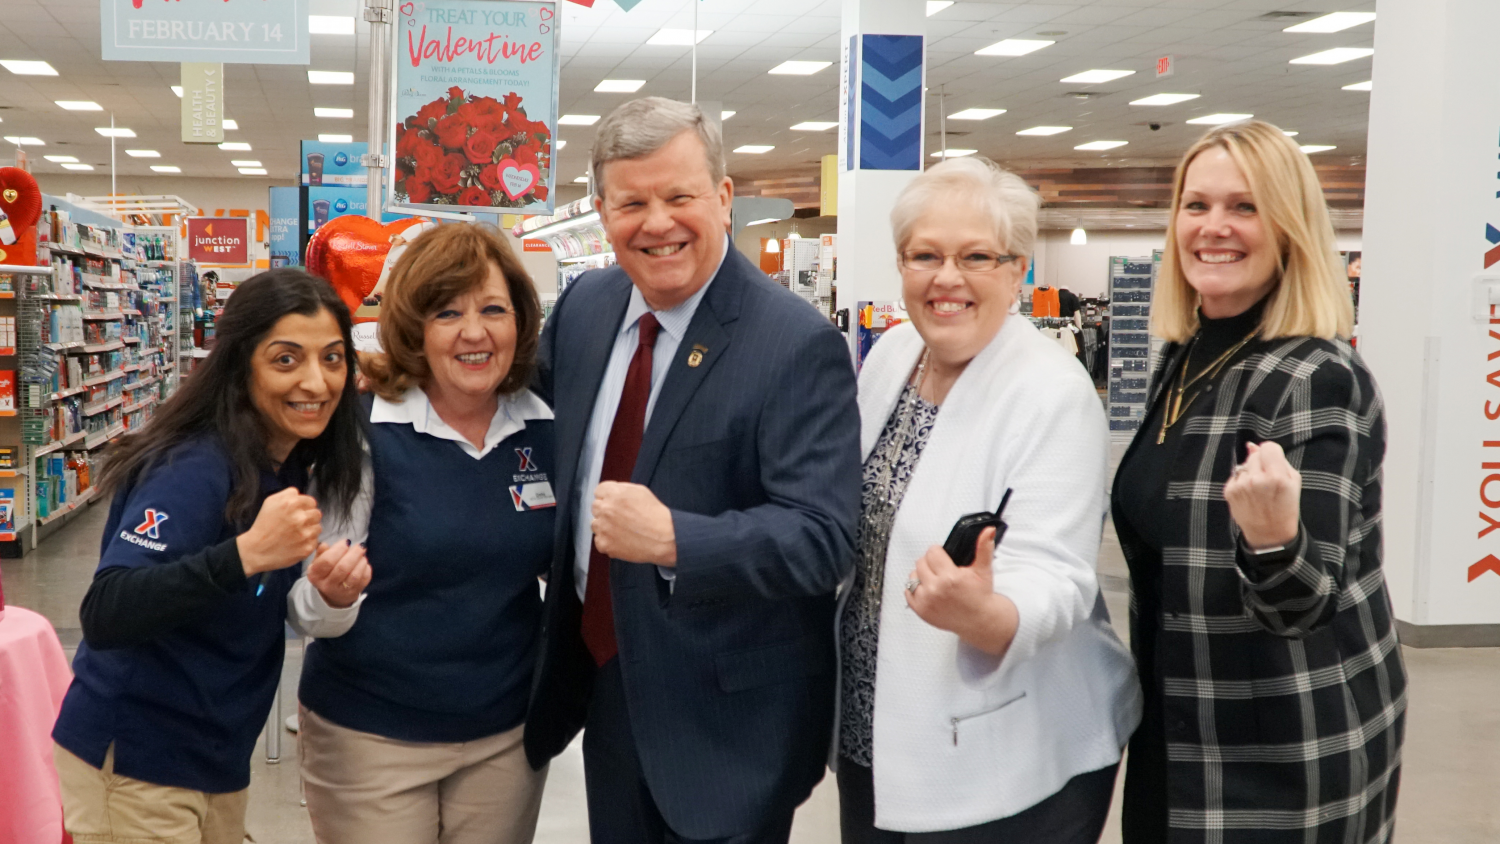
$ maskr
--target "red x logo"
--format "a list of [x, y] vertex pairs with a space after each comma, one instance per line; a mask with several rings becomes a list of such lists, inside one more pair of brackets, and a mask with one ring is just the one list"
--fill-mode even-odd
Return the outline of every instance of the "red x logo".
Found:
[[170, 517], [165, 513], [154, 509], [146, 509], [144, 522], [133, 530], [137, 535], [145, 535], [154, 540], [159, 538], [159, 526]]

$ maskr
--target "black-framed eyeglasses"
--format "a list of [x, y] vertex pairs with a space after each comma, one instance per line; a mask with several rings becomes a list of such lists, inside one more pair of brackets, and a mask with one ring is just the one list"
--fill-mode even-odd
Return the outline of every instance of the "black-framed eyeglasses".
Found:
[[1007, 263], [1017, 260], [1023, 256], [1011, 254], [1000, 254], [983, 250], [969, 250], [953, 255], [948, 255], [933, 250], [913, 249], [904, 251], [900, 255], [900, 263], [903, 268], [919, 272], [935, 272], [941, 269], [950, 257], [954, 259], [955, 265], [962, 272], [982, 273], [992, 271]]

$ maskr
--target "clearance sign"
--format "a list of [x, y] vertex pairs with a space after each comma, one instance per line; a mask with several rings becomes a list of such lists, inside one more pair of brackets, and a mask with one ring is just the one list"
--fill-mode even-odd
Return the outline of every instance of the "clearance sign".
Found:
[[249, 218], [208, 217], [187, 217], [188, 256], [190, 260], [208, 264], [249, 264]]

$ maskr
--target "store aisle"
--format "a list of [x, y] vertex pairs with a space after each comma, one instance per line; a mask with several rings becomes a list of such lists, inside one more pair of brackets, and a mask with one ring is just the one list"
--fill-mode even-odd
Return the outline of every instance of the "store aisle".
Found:
[[[1500, 674], [1500, 649], [1405, 650], [1412, 686], [1398, 827], [1403, 844], [1480, 844], [1500, 840], [1500, 803], [1493, 799], [1494, 784], [1500, 781]], [[54, 624], [70, 658], [81, 638], [77, 611], [97, 563], [99, 542], [108, 508], [95, 505], [22, 560], [0, 560], [8, 603], [39, 611]], [[283, 731], [282, 762], [266, 764], [263, 738], [253, 762], [248, 828], [258, 844], [313, 844], [311, 829], [300, 800], [295, 737]], [[576, 744], [552, 764], [536, 838], [537, 844], [587, 844], [581, 752]], [[792, 844], [838, 844], [837, 793], [832, 778], [827, 776], [797, 815]], [[1129, 577], [1112, 529], [1107, 526], [1100, 561], [1100, 578], [1115, 625], [1125, 635]], [[284, 674], [285, 703], [289, 713], [295, 704], [295, 684], [303, 659], [299, 642], [289, 642]], [[1118, 798], [1102, 842], [1119, 843]]]

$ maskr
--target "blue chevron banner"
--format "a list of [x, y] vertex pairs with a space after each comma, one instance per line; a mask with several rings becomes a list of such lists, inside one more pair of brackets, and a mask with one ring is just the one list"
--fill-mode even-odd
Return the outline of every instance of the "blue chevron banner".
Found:
[[921, 170], [924, 40], [921, 35], [884, 35], [866, 34], [861, 37], [859, 87], [860, 95], [859, 170]]

